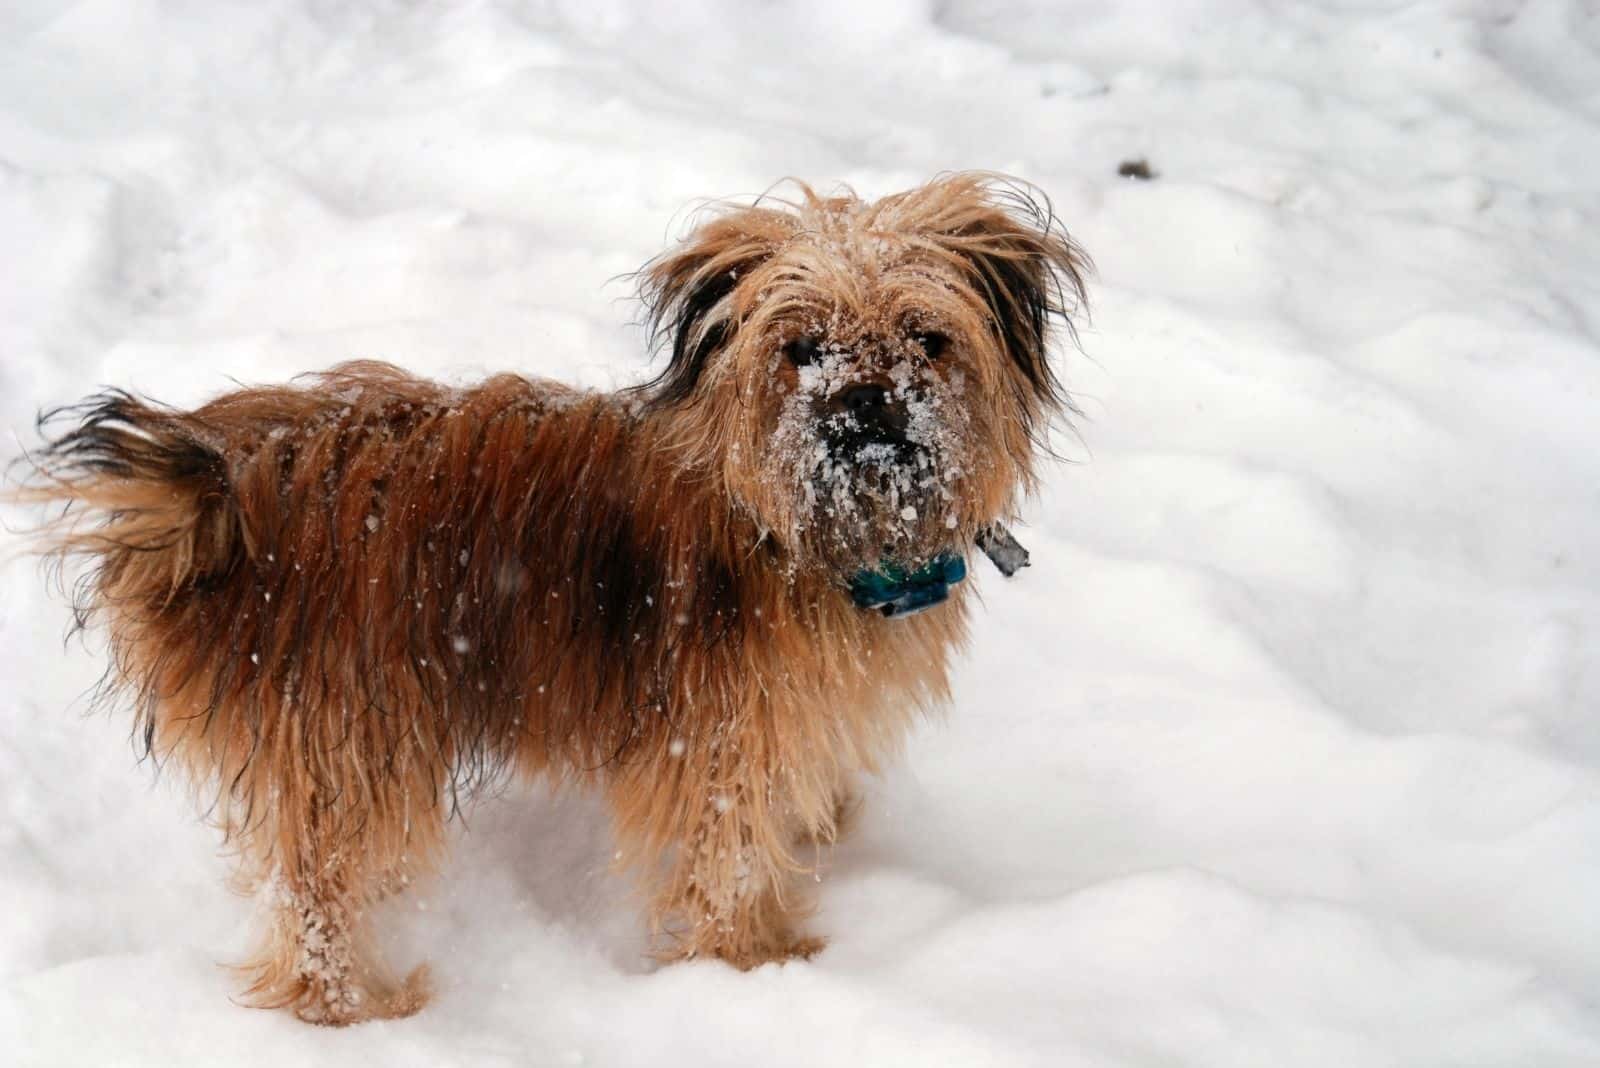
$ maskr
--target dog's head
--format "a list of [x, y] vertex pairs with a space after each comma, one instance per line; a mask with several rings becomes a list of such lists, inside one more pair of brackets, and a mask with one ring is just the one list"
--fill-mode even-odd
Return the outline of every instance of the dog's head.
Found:
[[823, 198], [801, 184], [797, 199], [722, 210], [642, 272], [642, 289], [657, 337], [671, 346], [668, 366], [643, 389], [648, 409], [670, 417], [675, 446], [710, 463], [731, 497], [800, 561], [848, 573], [889, 560], [920, 563], [949, 548], [970, 545], [981, 528], [1005, 516], [1034, 478], [1034, 462], [1052, 418], [1068, 404], [1047, 356], [1052, 332], [1083, 306], [1086, 259], [1042, 201], [1019, 183], [991, 176], [959, 174], [868, 204], [848, 194]]

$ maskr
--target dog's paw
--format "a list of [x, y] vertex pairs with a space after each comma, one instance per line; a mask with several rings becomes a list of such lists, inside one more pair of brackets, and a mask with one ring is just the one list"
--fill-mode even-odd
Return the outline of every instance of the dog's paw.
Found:
[[718, 956], [741, 970], [750, 970], [766, 964], [782, 964], [796, 960], [809, 960], [826, 947], [827, 940], [819, 936], [792, 935], [775, 942], [736, 952], [719, 952]]
[[771, 963], [781, 964], [794, 960], [809, 960], [827, 946], [826, 937], [786, 934], [765, 942], [731, 942], [710, 938], [698, 942], [680, 938], [652, 955], [660, 962], [666, 964], [695, 960], [717, 959], [744, 972]]
[[398, 1019], [413, 1015], [425, 1005], [431, 996], [430, 968], [425, 964], [414, 969], [398, 987], [376, 989], [366, 984], [342, 983], [309, 983], [300, 998], [293, 1003], [294, 1014], [303, 1021], [323, 1026], [346, 1026], [376, 1019]]
[[809, 960], [826, 948], [827, 944], [827, 938], [820, 936], [803, 936], [795, 939], [771, 959], [779, 964], [792, 960]]
[[855, 829], [863, 799], [849, 786], [837, 790], [833, 798], [833, 806], [826, 824], [818, 827], [802, 828], [795, 836], [795, 844], [804, 847], [820, 848], [837, 844], [849, 836]]
[[396, 1019], [413, 1015], [426, 1005], [432, 994], [429, 967], [421, 964], [397, 986], [356, 980], [349, 976], [300, 970], [290, 976], [263, 969], [257, 981], [243, 996], [241, 1003], [253, 1008], [288, 1008], [299, 1020], [321, 1026], [342, 1027], [376, 1019]]

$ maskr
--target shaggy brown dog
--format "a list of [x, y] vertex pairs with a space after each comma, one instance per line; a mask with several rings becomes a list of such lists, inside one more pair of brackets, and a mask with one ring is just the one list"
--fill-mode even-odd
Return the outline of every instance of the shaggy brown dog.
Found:
[[371, 902], [439, 859], [449, 812], [502, 774], [541, 775], [597, 785], [611, 802], [623, 857], [643, 871], [665, 957], [718, 956], [743, 969], [818, 949], [796, 926], [800, 841], [834, 837], [850, 772], [875, 768], [895, 747], [915, 710], [945, 697], [948, 659], [964, 640], [965, 592], [908, 619], [856, 603], [852, 584], [964, 557], [1031, 485], [1046, 426], [1067, 401], [1047, 361], [1048, 332], [1082, 305], [1085, 257], [1017, 182], [958, 174], [874, 203], [801, 189], [796, 201], [723, 209], [642, 272], [642, 292], [671, 361], [652, 384], [608, 396], [505, 374], [468, 389], [447, 388], [377, 363], [348, 364], [291, 386], [244, 389], [185, 413], [110, 392], [68, 411], [75, 424], [41, 450], [28, 497], [67, 503], [53, 549], [91, 561], [77, 607], [109, 628], [117, 690], [132, 697], [148, 750], [187, 772], [273, 909], [267, 941], [248, 969], [250, 1001], [335, 1025], [414, 1011], [427, 996], [423, 969], [398, 982], [372, 951], [364, 927]]

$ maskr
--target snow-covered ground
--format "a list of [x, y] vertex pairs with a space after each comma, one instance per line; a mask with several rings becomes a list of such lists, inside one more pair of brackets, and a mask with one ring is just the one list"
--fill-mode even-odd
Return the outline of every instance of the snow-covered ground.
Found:
[[[251, 905], [223, 890], [224, 861], [178, 785], [135, 763], [125, 717], [80, 714], [103, 664], [97, 643], [61, 642], [68, 613], [26, 562], [0, 572], [0, 1062], [11, 1064], [1501, 1066], [1600, 1065], [1600, 81], [1600, 17], [1586, 0], [1460, 3], [974, 3], [927, 0], [725, 3], [9, 0], [0, 7], [0, 421], [9, 453], [31, 443], [33, 411], [115, 383], [177, 402], [363, 355], [457, 380], [504, 367], [607, 387], [639, 378], [647, 364], [624, 274], [663, 247], [701, 197], [757, 193], [785, 174], [884, 194], [957, 167], [1009, 170], [1042, 186], [1099, 264], [1094, 320], [1063, 367], [1088, 414], [1021, 531], [1036, 565], [1011, 583], [977, 566], [986, 603], [946, 721], [920, 730], [898, 770], [870, 787], [858, 835], [835, 852], [814, 927], [833, 942], [816, 960], [742, 974], [709, 961], [655, 970], [593, 799], [522, 792], [476, 809], [442, 878], [404, 902], [391, 957], [433, 960], [440, 995], [419, 1017], [332, 1032], [233, 1006], [224, 962], [244, 948]], [[1118, 178], [1118, 164], [1141, 156], [1156, 180]]]

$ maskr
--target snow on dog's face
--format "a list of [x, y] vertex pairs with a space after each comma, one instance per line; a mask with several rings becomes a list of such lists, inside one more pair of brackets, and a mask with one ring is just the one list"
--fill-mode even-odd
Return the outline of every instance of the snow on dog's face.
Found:
[[731, 498], [796, 557], [846, 574], [887, 561], [917, 564], [944, 550], [970, 545], [981, 527], [1004, 517], [1034, 478], [1033, 461], [1051, 419], [1067, 402], [1047, 359], [1050, 327], [1082, 306], [1085, 258], [1045, 208], [1018, 184], [981, 175], [956, 175], [870, 204], [847, 194], [823, 199], [802, 185], [796, 202], [726, 210], [697, 228], [682, 245], [644, 269], [643, 289], [657, 334], [671, 341], [671, 360], [660, 377], [644, 388], [648, 409], [669, 416], [676, 446], [720, 475]]

